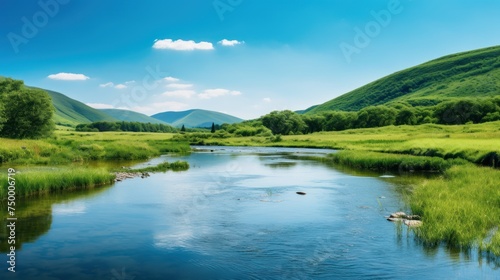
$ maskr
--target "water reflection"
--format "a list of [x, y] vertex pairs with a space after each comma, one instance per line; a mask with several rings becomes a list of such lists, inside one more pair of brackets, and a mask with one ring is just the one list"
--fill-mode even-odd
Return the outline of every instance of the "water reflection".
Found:
[[[75, 200], [85, 198], [90, 198], [99, 194], [106, 190], [110, 186], [105, 186], [93, 189], [62, 193], [55, 193], [40, 197], [16, 199], [15, 213], [17, 218], [15, 232], [16, 232], [15, 241], [16, 250], [22, 250], [23, 244], [35, 242], [41, 236], [49, 232], [53, 219], [53, 214], [57, 214], [66, 215], [78, 213], [84, 213], [86, 207], [80, 202], [74, 202]], [[2, 224], [0, 231], [0, 253], [9, 252], [10, 244], [8, 244], [9, 229], [7, 227], [7, 211], [0, 211], [0, 217]], [[7, 209], [7, 201], [0, 201], [0, 209]]]
[[[265, 149], [237, 148], [232, 151], [226, 147], [220, 150], [193, 154], [175, 158], [189, 161], [191, 167], [187, 172], [154, 174], [146, 179], [135, 178], [118, 183], [114, 187], [25, 201], [23, 216], [40, 217], [33, 237], [24, 239], [23, 243], [33, 242], [19, 252], [24, 262], [31, 266], [20, 279], [110, 279], [120, 277], [134, 277], [138, 279], [391, 279], [467, 278], [474, 279], [493, 275], [495, 267], [487, 258], [478, 258], [473, 254], [467, 256], [439, 245], [427, 246], [418, 242], [409, 228], [386, 221], [384, 217], [389, 213], [408, 208], [398, 189], [398, 178], [380, 178], [380, 173], [339, 170], [336, 166], [319, 162], [300, 159], [296, 154], [273, 148], [265, 155]], [[174, 158], [163, 156], [142, 164], [153, 164]], [[296, 191], [305, 191], [307, 195], [297, 195]]]

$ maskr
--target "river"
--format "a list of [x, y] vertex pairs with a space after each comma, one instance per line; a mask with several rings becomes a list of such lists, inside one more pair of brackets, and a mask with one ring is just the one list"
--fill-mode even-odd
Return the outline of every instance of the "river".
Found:
[[[278, 148], [204, 147], [202, 151], [185, 156], [163, 156], [138, 165], [145, 166], [165, 161], [186, 160], [191, 166], [188, 171], [153, 174], [145, 179], [135, 178], [97, 189], [21, 201], [18, 211], [16, 273], [7, 272], [7, 258], [3, 252], [1, 279], [111, 279], [116, 280], [137, 279], [499, 279], [498, 264], [473, 253], [458, 252], [441, 247], [427, 248], [419, 243], [405, 226], [397, 225], [384, 220], [389, 213], [407, 209], [396, 184], [391, 183], [391, 178], [380, 178], [381, 174], [350, 173], [317, 161], [301, 159], [301, 155], [324, 156], [332, 150], [322, 150]], [[306, 192], [302, 196], [295, 192]]]

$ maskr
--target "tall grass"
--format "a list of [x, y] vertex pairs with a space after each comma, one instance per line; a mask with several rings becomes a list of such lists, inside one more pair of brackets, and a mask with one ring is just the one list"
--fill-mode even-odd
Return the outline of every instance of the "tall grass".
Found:
[[169, 170], [178, 171], [184, 171], [189, 169], [189, 163], [185, 161], [176, 161], [171, 163], [167, 162], [163, 162], [155, 166], [128, 170], [134, 172], [165, 172]]
[[141, 160], [161, 155], [167, 153], [188, 153], [191, 147], [186, 143], [175, 142], [170, 140], [171, 137], [158, 138], [158, 134], [153, 135], [149, 134], [111, 133], [92, 134], [78, 133], [66, 133], [60, 132], [55, 138], [43, 140], [26, 140], [0, 139], [2, 145], [0, 145], [0, 163], [12, 163], [18, 165], [38, 164], [49, 165], [56, 165], [67, 164], [73, 162], [83, 162], [101, 160]]
[[[20, 172], [15, 175], [16, 198], [17, 197], [24, 197], [37, 195], [57, 192], [65, 190], [69, 190], [91, 188], [113, 182], [115, 175], [111, 174], [107, 171], [103, 169], [73, 168], [68, 169], [64, 168], [56, 170], [48, 170]], [[7, 177], [4, 175], [0, 175], [0, 199], [3, 199], [7, 197]]]
[[454, 164], [463, 164], [463, 161], [453, 160], [447, 160], [437, 157], [415, 156], [409, 155], [391, 154], [374, 152], [360, 151], [341, 151], [337, 153], [329, 155], [329, 158], [335, 163], [344, 165], [355, 168], [374, 170], [412, 171], [443, 171], [449, 168]]
[[500, 199], [500, 172], [490, 168], [478, 167], [469, 165], [451, 167], [441, 178], [426, 180], [415, 189], [411, 199], [410, 205], [414, 214], [421, 215], [424, 223], [422, 227], [417, 230], [417, 235], [424, 241], [431, 244], [438, 244], [443, 242], [450, 246], [454, 246], [462, 248], [469, 248], [475, 246], [492, 253], [500, 256]]

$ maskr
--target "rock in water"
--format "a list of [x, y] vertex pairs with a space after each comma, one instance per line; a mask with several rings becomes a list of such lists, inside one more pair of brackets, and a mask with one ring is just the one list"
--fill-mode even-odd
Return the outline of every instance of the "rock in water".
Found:
[[390, 218], [402, 218], [406, 216], [406, 213], [402, 212], [394, 212], [396, 213], [392, 213], [390, 216]]
[[408, 226], [409, 227], [418, 227], [422, 225], [422, 221], [416, 220], [404, 220], [404, 224]]
[[297, 192], [296, 193], [296, 194], [301, 195], [306, 195], [306, 193], [304, 192], [299, 192], [301, 191]]

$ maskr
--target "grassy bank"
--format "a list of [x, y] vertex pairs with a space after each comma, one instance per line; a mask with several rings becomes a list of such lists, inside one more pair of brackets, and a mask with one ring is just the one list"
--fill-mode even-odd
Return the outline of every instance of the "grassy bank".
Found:
[[470, 165], [453, 166], [439, 178], [426, 180], [417, 185], [411, 197], [410, 203], [413, 213], [423, 216], [423, 226], [417, 230], [417, 234], [424, 242], [434, 245], [444, 243], [448, 245], [465, 249], [473, 247], [479, 247], [500, 257], [500, 233], [499, 229], [500, 223], [500, 189], [498, 183], [500, 179], [500, 171], [494, 170], [490, 168], [478, 167]]
[[187, 134], [183, 139], [194, 144], [241, 146], [267, 146], [290, 147], [329, 148], [333, 149], [367, 151], [424, 156], [438, 157], [446, 159], [463, 159], [479, 165], [500, 167], [500, 122], [491, 122], [489, 123], [448, 126], [443, 125], [429, 124], [414, 126], [392, 126], [376, 128], [349, 130], [334, 132], [323, 132], [305, 135], [294, 135], [282, 136], [278, 139], [274, 137], [237, 137], [219, 138], [209, 135], [202, 137], [198, 136], [193, 138]]
[[467, 162], [463, 160], [451, 159], [447, 160], [439, 157], [416, 156], [410, 155], [393, 154], [363, 151], [350, 151], [346, 150], [330, 155], [329, 154], [329, 159], [335, 163], [340, 164], [354, 168], [376, 170], [383, 171], [387, 170], [396, 171], [445, 171], [453, 165], [464, 164]]
[[[33, 196], [71, 190], [91, 188], [113, 182], [115, 176], [104, 169], [72, 168], [54, 168], [49, 170], [37, 170], [22, 172], [17, 172], [15, 176], [15, 188], [16, 198], [22, 197]], [[8, 180], [6, 174], [0, 174], [0, 199], [5, 199], [7, 195]]]
[[474, 248], [500, 256], [500, 190], [499, 186], [500, 178], [500, 171], [486, 167], [480, 167], [462, 160], [450, 159], [446, 160], [438, 157], [431, 157], [391, 154], [361, 151], [341, 151], [330, 156], [325, 160], [354, 168], [384, 171], [439, 171], [441, 176], [423, 177], [406, 179], [402, 178], [402, 183], [406, 185], [407, 197], [412, 213], [422, 217], [423, 225], [415, 230], [416, 235], [427, 245], [436, 246], [443, 244], [450, 247], [466, 250]]
[[58, 131], [55, 136], [49, 139], [39, 140], [25, 140], [1, 139], [2, 143], [0, 150], [0, 163], [9, 163], [17, 165], [37, 164], [48, 165], [59, 165], [74, 162], [81, 162], [103, 160], [142, 160], [168, 153], [187, 153], [191, 150], [187, 143], [170, 141], [172, 134], [143, 133], [82, 133], [62, 131]]

